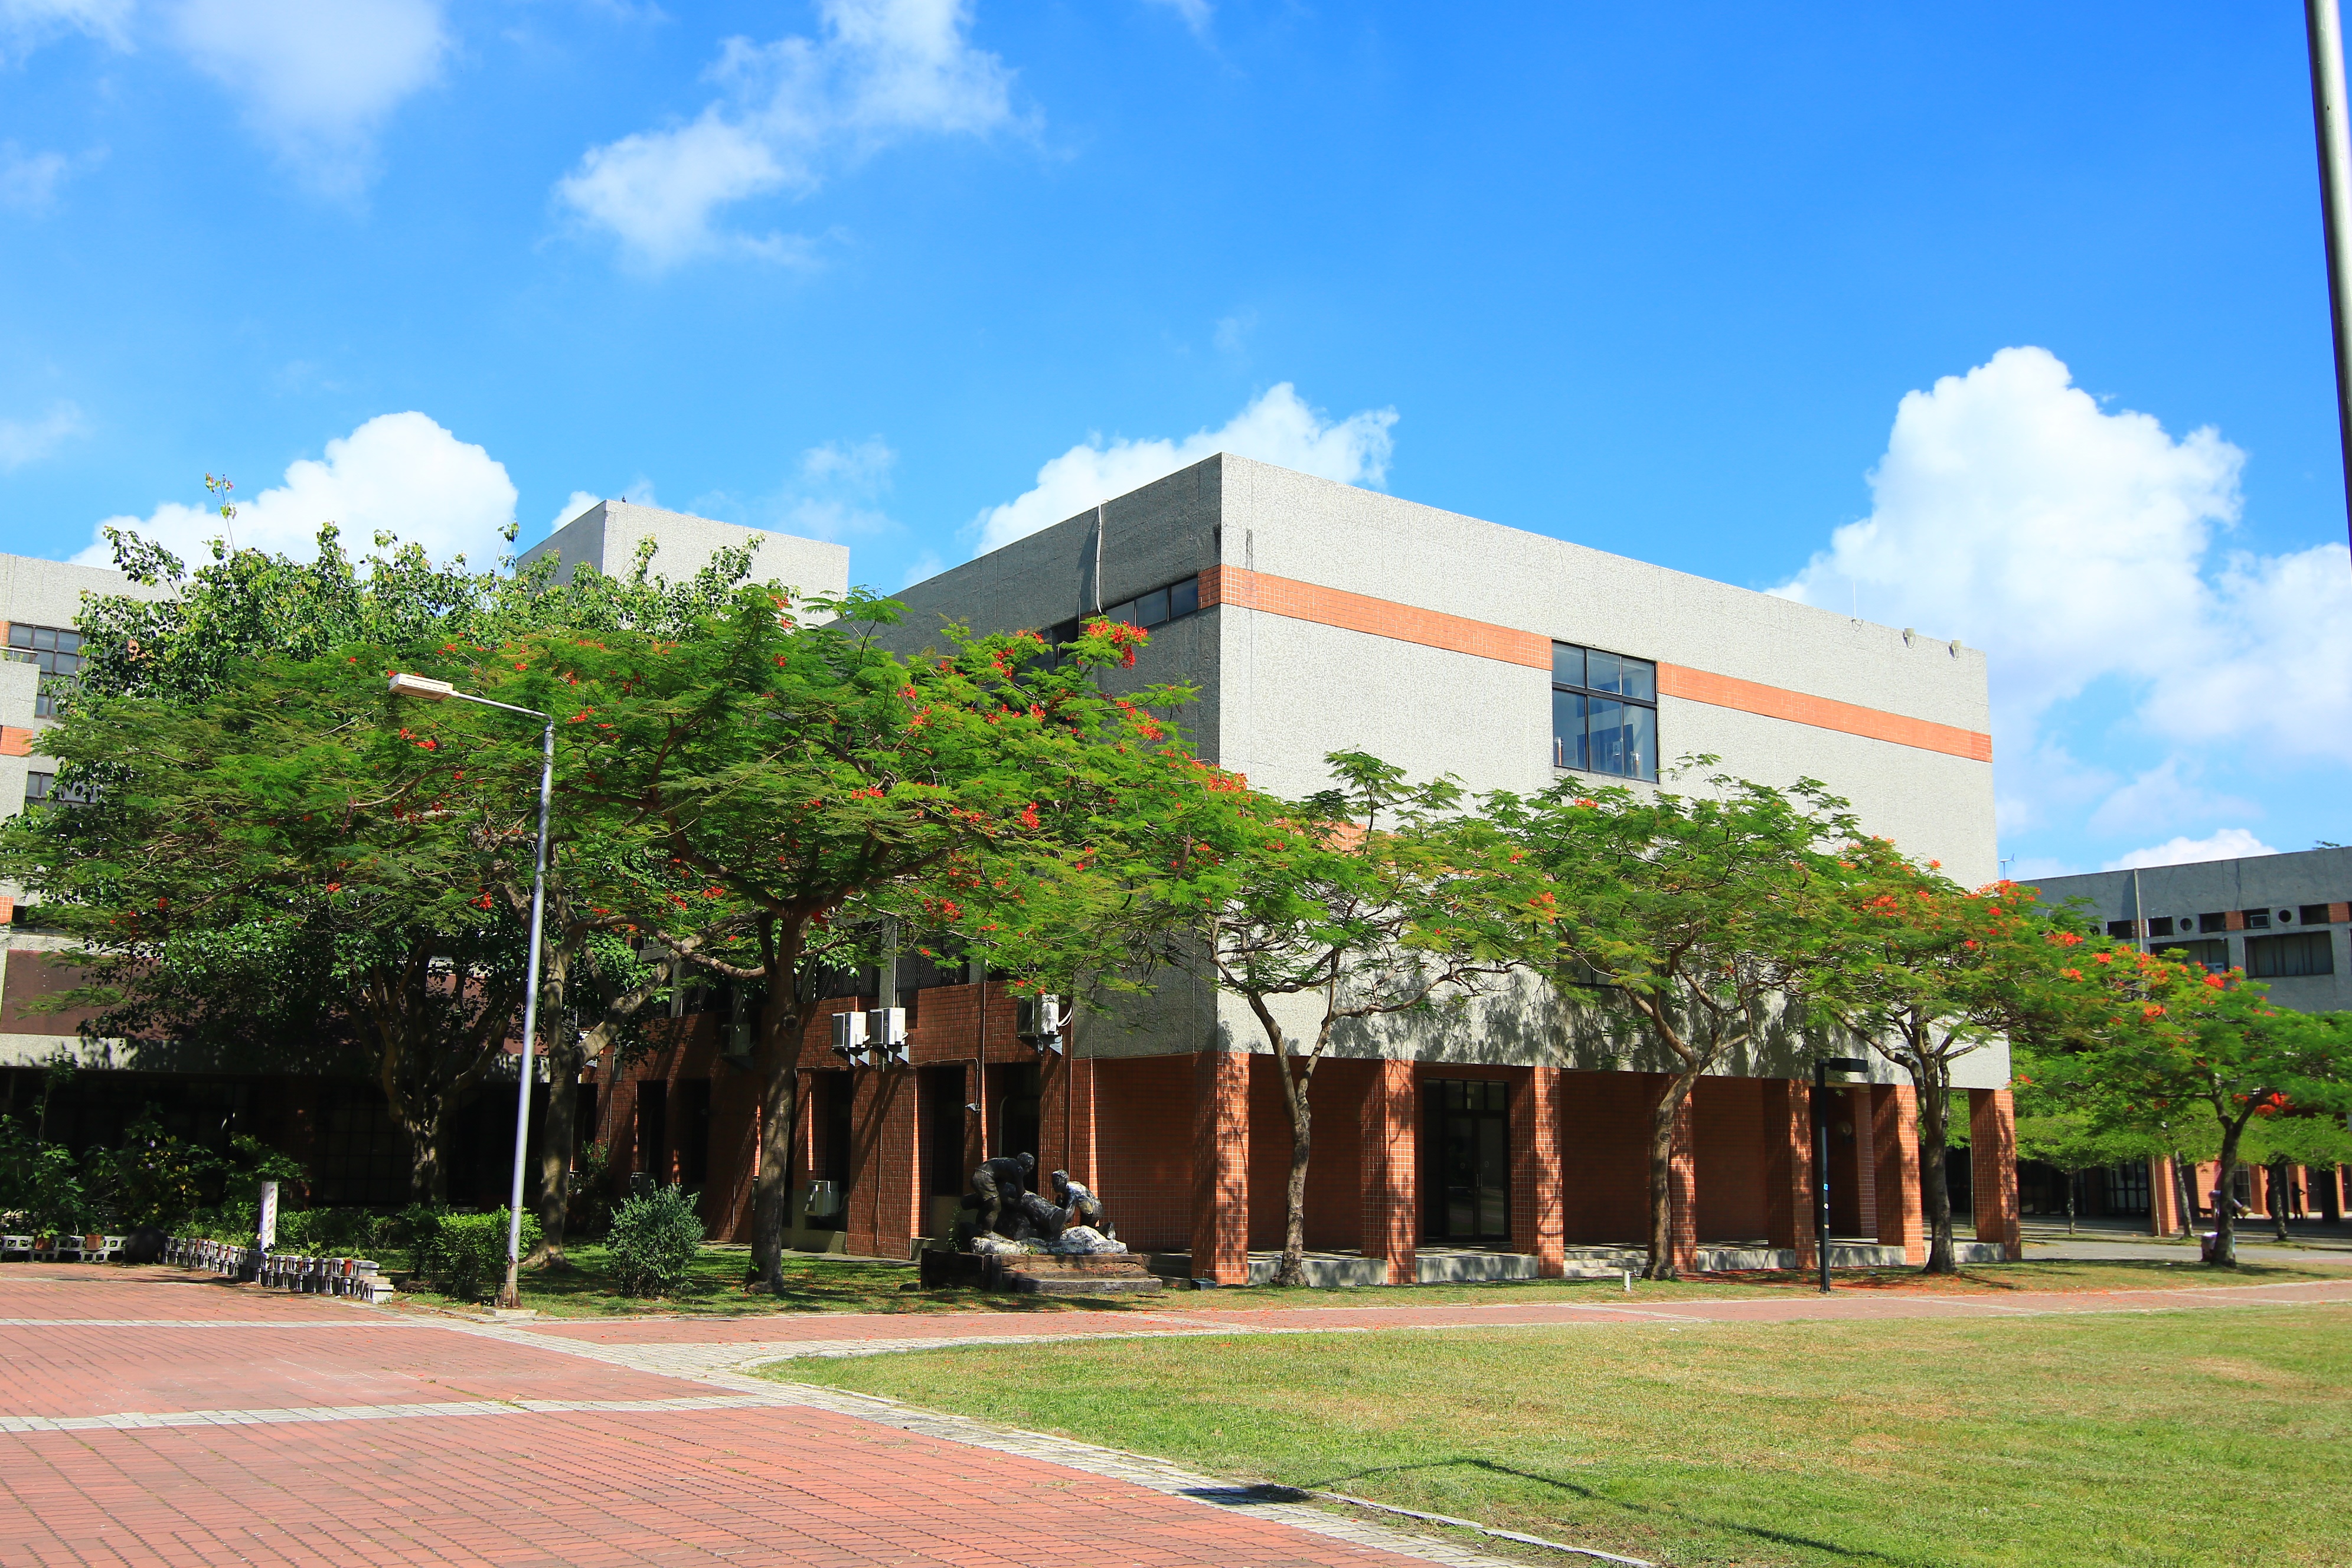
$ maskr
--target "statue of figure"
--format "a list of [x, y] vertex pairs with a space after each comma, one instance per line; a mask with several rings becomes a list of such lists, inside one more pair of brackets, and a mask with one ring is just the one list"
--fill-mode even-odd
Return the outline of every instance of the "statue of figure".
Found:
[[1010, 1237], [1015, 1233], [1001, 1226], [1009, 1215], [1017, 1215], [1035, 1163], [1034, 1156], [1025, 1152], [1014, 1157], [999, 1157], [987, 1161], [971, 1174], [971, 1190], [963, 1200], [964, 1206], [979, 1210], [976, 1229], [982, 1233], [996, 1232]]
[[1013, 1238], [1023, 1240], [1050, 1240], [1061, 1234], [1068, 1219], [1064, 1211], [1037, 1194], [1023, 1193], [1011, 1205]]
[[1104, 1210], [1099, 1199], [1084, 1185], [1070, 1179], [1066, 1172], [1057, 1170], [1050, 1173], [1055, 1199], [1063, 1213], [1065, 1225], [1082, 1225], [1098, 1231], [1103, 1227]]

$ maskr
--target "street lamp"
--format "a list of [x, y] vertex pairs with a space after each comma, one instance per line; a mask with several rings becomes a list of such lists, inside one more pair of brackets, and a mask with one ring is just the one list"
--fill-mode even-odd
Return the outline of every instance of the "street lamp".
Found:
[[1827, 1121], [1822, 1102], [1828, 1088], [1828, 1076], [1833, 1072], [1851, 1075], [1868, 1071], [1867, 1060], [1853, 1058], [1818, 1058], [1814, 1065], [1815, 1101], [1813, 1110], [1815, 1142], [1816, 1243], [1820, 1289], [1824, 1295], [1831, 1291], [1830, 1199]]
[[505, 1274], [498, 1302], [501, 1308], [518, 1308], [520, 1210], [523, 1196], [541, 959], [545, 868], [551, 794], [554, 725], [551, 715], [458, 691], [452, 683], [410, 673], [394, 673], [388, 684], [391, 695], [430, 700], [453, 699], [541, 719], [544, 722], [528, 963]]

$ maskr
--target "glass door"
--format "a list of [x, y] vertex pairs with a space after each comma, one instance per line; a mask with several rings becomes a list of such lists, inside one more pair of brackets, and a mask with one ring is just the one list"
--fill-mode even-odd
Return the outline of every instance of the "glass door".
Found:
[[1507, 1083], [1494, 1080], [1428, 1080], [1425, 1121], [1431, 1136], [1426, 1228], [1431, 1240], [1486, 1244], [1508, 1241], [1510, 1142]]

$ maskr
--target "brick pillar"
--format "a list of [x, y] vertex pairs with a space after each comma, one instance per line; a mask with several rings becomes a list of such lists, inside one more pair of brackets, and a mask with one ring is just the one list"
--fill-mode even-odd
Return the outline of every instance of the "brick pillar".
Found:
[[1800, 1080], [1767, 1079], [1762, 1082], [1764, 1171], [1769, 1245], [1777, 1249], [1794, 1250], [1799, 1268], [1816, 1268], [1815, 1237], [1816, 1226], [1811, 1087]]
[[1697, 1208], [1694, 1094], [1686, 1095], [1677, 1109], [1673, 1124], [1670, 1175], [1671, 1212], [1671, 1264], [1677, 1273], [1688, 1273], [1696, 1269], [1696, 1245]]
[[[2179, 1225], [2178, 1194], [2172, 1163], [2168, 1157], [2150, 1157], [2147, 1162], [2150, 1199], [2150, 1231], [2153, 1236], [2165, 1237], [2177, 1233]], [[1975, 1161], [1972, 1150], [1971, 1167], [1973, 1173]]]
[[1363, 1256], [1387, 1260], [1390, 1285], [1409, 1285], [1416, 1282], [1416, 1172], [1418, 1116], [1413, 1069], [1411, 1061], [1377, 1061], [1362, 1101], [1360, 1167], [1361, 1195], [1360, 1249]]
[[1844, 1095], [1846, 1112], [1855, 1129], [1853, 1179], [1856, 1196], [1857, 1221], [1855, 1234], [1864, 1237], [1874, 1237], [1879, 1232], [1877, 1142], [1874, 1125], [1872, 1088], [1866, 1084], [1832, 1091]]
[[1042, 1066], [1040, 1089], [1039, 1172], [1036, 1188], [1043, 1196], [1052, 1198], [1050, 1171], [1064, 1170], [1083, 1185], [1097, 1186], [1093, 1061], [1066, 1056], [1049, 1056]]
[[1926, 1237], [1919, 1184], [1916, 1089], [1907, 1085], [1873, 1085], [1869, 1090], [1874, 1147], [1879, 1243], [1902, 1246], [1906, 1263], [1926, 1261]]
[[1248, 1284], [1248, 1229], [1249, 1054], [1208, 1050], [1196, 1056], [1193, 1152], [1192, 1277], [1223, 1286]]
[[[2022, 1258], [2022, 1249], [2017, 1183], [2013, 1097], [2010, 1090], [1970, 1089], [1969, 1096], [1972, 1181], [1978, 1239], [2000, 1243], [2010, 1261]], [[2168, 1207], [2171, 1206], [2173, 1185], [2168, 1173], [2163, 1186]]]
[[1511, 1236], [1513, 1250], [1536, 1256], [1541, 1277], [1560, 1277], [1564, 1272], [1563, 1192], [1559, 1144], [1562, 1087], [1559, 1068], [1540, 1065], [1515, 1072], [1509, 1119], [1511, 1144]]
[[853, 1173], [844, 1242], [850, 1252], [899, 1260], [908, 1257], [911, 1239], [924, 1229], [917, 1121], [919, 1095], [911, 1070], [869, 1070], [856, 1073], [852, 1116]]

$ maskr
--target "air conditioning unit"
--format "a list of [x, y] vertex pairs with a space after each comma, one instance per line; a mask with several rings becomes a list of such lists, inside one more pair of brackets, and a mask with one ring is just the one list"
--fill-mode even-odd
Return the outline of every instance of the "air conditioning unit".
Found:
[[807, 1217], [813, 1219], [831, 1219], [838, 1217], [842, 1212], [843, 1201], [838, 1183], [829, 1180], [811, 1181], [808, 1186], [804, 1210]]
[[1049, 994], [1019, 999], [1017, 1033], [1042, 1052], [1061, 1052], [1062, 1015], [1060, 998]]
[[867, 1016], [861, 1012], [845, 1012], [834, 1015], [832, 1020], [833, 1037], [832, 1048], [846, 1061], [854, 1063], [866, 1053], [868, 1038]]
[[902, 1067], [909, 1065], [907, 1012], [903, 1007], [877, 1008], [866, 1015], [873, 1065], [877, 1068]]

